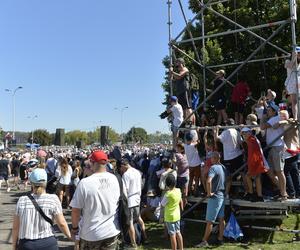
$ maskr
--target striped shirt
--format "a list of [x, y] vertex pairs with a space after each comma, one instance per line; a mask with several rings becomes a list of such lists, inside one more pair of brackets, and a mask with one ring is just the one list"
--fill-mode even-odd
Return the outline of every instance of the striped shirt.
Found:
[[[20, 221], [19, 232], [19, 239], [30, 239], [28, 240], [40, 239], [50, 237], [54, 235], [51, 225], [44, 219], [36, 209], [33, 204], [31, 200], [26, 196], [22, 196], [18, 201], [15, 214], [19, 217]], [[33, 196], [43, 211], [50, 219], [54, 220], [54, 217], [59, 214], [62, 214], [62, 209], [61, 204], [57, 196], [53, 194], [43, 194], [39, 196], [34, 194]]]

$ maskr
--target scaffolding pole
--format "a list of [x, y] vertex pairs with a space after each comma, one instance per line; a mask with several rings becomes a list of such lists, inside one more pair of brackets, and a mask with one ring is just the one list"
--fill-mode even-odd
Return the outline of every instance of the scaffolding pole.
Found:
[[261, 126], [257, 125], [234, 125], [230, 126], [208, 126], [202, 127], [194, 126], [186, 128], [179, 128], [180, 131], [186, 131], [195, 130], [199, 131], [212, 130], [218, 128], [222, 130], [227, 129], [233, 128], [237, 129], [248, 128], [258, 128]]
[[[297, 15], [297, 5], [296, 0], [290, 0], [290, 7], [291, 25], [292, 39], [292, 43], [293, 53], [296, 54], [297, 54], [297, 49], [296, 51], [297, 43], [296, 31]], [[296, 74], [296, 78], [297, 94], [297, 118], [299, 121], [300, 117], [300, 92], [298, 78], [299, 75], [298, 62], [299, 61], [295, 60], [293, 71], [294, 74]], [[300, 132], [299, 135], [300, 137]]]
[[[278, 26], [287, 21], [285, 20], [281, 20], [283, 21], [279, 21], [265, 24], [249, 27], [245, 27], [238, 29], [234, 30], [230, 30], [223, 32], [218, 33], [209, 35], [205, 35], [205, 34], [200, 37], [199, 37], [192, 39], [187, 39], [176, 42], [178, 44], [189, 43], [189, 42], [202, 40], [210, 38], [214, 38], [227, 35], [234, 34], [247, 31], [260, 29], [264, 28], [268, 28]], [[282, 49], [284, 52], [284, 54], [289, 54], [289, 53], [285, 51]]]
[[[246, 32], [250, 34], [264, 42], [268, 42], [265, 44], [268, 44], [273, 47], [285, 54], [289, 54], [290, 53], [286, 51], [276, 45], [275, 45], [269, 41], [255, 33], [250, 30], [247, 30], [247, 28], [235, 22], [229, 18], [223, 15], [217, 11], [216, 11], [212, 8], [208, 6], [207, 9], [216, 15], [233, 24], [237, 26], [242, 29], [245, 29]], [[288, 19], [286, 22], [290, 22]], [[285, 23], [281, 24], [282, 25]]]
[[189, 27], [191, 25], [192, 25], [195, 20], [200, 16], [201, 16], [201, 13], [202, 15], [204, 11], [207, 7], [208, 6], [211, 4], [212, 0], [209, 0], [203, 7], [194, 17], [195, 18], [192, 18], [185, 27], [178, 35], [173, 41], [174, 42], [176, 42]]
[[[169, 44], [172, 40], [172, 0], [168, 0], [167, 4], [168, 6], [168, 26], [169, 40]], [[170, 90], [170, 95], [173, 96], [173, 83], [171, 74], [169, 72], [169, 78], [168, 78]], [[169, 68], [172, 67], [173, 63], [172, 47], [169, 45], [169, 63], [170, 63]]]
[[[279, 33], [285, 27], [286, 23], [283, 23], [275, 30], [271, 36], [262, 43], [260, 45], [256, 50], [252, 52], [250, 56], [240, 65], [230, 74], [228, 78], [224, 79], [222, 84], [221, 84], [207, 97], [207, 101], [208, 100], [226, 84], [233, 76], [249, 62], [261, 49], [262, 48]], [[204, 102], [203, 102], [187, 117], [186, 117], [182, 124], [185, 124], [196, 111], [201, 108], [204, 104]]]
[[[202, 48], [203, 70], [202, 72], [203, 76], [203, 89], [204, 101], [203, 99], [204, 104], [203, 106], [205, 111], [206, 109], [206, 61], [205, 54], [204, 52], [206, 48], [205, 43], [205, 39], [203, 39], [202, 42]], [[205, 25], [204, 12], [202, 12], [201, 17], [201, 31], [203, 38], [205, 34]], [[204, 0], [201, 0], [202, 6], [204, 5]]]

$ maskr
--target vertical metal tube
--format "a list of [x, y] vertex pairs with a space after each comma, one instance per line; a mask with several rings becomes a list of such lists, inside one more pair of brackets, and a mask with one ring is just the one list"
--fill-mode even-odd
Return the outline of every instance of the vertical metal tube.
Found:
[[15, 92], [14, 92], [12, 97], [13, 105], [13, 140], [15, 140], [15, 129], [16, 131], [15, 124]]
[[[297, 47], [296, 27], [297, 19], [297, 5], [296, 0], [290, 0], [290, 7], [291, 23], [292, 41], [293, 53], [297, 53], [296, 47]], [[297, 94], [297, 118], [299, 121], [300, 115], [300, 96], [299, 89], [298, 74], [299, 76], [298, 63], [296, 59], [294, 66], [292, 75], [293, 74], [296, 74], [296, 78]], [[300, 132], [299, 135], [300, 137]]]
[[[205, 37], [204, 39], [205, 33], [205, 24], [204, 11], [202, 11], [201, 16], [201, 30], [203, 39], [202, 40], [202, 55], [203, 73], [203, 91], [204, 101], [203, 99], [204, 104], [203, 105], [205, 111], [206, 109], [206, 64], [205, 59], [206, 61], [205, 54]], [[204, 6], [204, 0], [201, 0], [201, 5]]]
[[[172, 4], [172, 0], [168, 0], [167, 4], [168, 6], [168, 23], [169, 39], [169, 52], [170, 68], [173, 64], [173, 57], [172, 53], [173, 53], [171, 44], [172, 40], [172, 8], [171, 10]], [[173, 94], [173, 85], [172, 78], [169, 74], [169, 79], [170, 93], [171, 97]]]

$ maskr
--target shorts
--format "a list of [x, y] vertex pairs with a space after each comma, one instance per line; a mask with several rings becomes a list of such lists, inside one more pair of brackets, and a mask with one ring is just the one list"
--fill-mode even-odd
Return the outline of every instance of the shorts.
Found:
[[224, 96], [222, 96], [220, 97], [214, 101], [214, 106], [217, 111], [222, 110], [224, 110], [226, 107], [226, 97]]
[[130, 208], [129, 209], [129, 221], [132, 223], [136, 223], [138, 220], [140, 216], [140, 207], [138, 206]]
[[4, 180], [7, 181], [8, 179], [8, 175], [6, 174], [0, 174], [0, 180]]
[[45, 238], [32, 240], [26, 239], [21, 239], [19, 242], [19, 244], [18, 249], [27, 250], [38, 249], [57, 250], [59, 249], [58, 246], [56, 238], [53, 236], [51, 237]]
[[170, 236], [177, 234], [175, 233], [180, 233], [180, 220], [176, 222], [165, 222], [166, 228], [167, 226], [168, 234], [170, 235], [172, 235]]
[[185, 189], [189, 188], [188, 187], [189, 181], [189, 177], [177, 177], [177, 183], [176, 187], [182, 190]]
[[232, 103], [233, 107], [233, 111], [236, 113], [244, 114], [242, 113], [244, 113], [245, 105], [244, 104], [236, 103]]
[[117, 249], [119, 235], [116, 236], [98, 241], [88, 241], [81, 239], [80, 240], [80, 250], [100, 250], [98, 249], [105, 250], [113, 250]]
[[228, 160], [224, 161], [224, 164], [230, 175], [231, 175], [237, 170], [244, 164], [243, 157], [243, 155], [241, 155], [231, 160]]
[[268, 155], [268, 162], [270, 166], [270, 168], [274, 171], [279, 172], [284, 170], [285, 160], [283, 156], [283, 153], [284, 147], [280, 146], [273, 146], [275, 147], [271, 147], [271, 148]]
[[192, 107], [191, 98], [188, 92], [187, 91], [183, 93], [178, 95], [177, 97], [178, 99], [178, 103], [182, 106], [183, 110], [188, 109], [190, 109]]
[[189, 167], [189, 178], [191, 181], [195, 178], [200, 178], [201, 174], [201, 167], [199, 166], [195, 166], [197, 167]]
[[66, 192], [70, 190], [70, 185], [66, 185], [59, 183], [58, 182], [57, 188], [57, 192], [64, 191], [62, 192]]
[[208, 199], [206, 215], [206, 221], [211, 222], [215, 222], [217, 218], [224, 218], [225, 205], [225, 201], [224, 197], [217, 196], [213, 196], [213, 197]]

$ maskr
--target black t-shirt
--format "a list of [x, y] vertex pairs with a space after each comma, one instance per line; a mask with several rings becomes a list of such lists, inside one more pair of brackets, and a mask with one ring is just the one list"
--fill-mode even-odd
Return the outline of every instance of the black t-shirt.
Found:
[[[213, 96], [215, 100], [217, 100], [225, 96], [225, 83]], [[223, 82], [223, 79], [219, 78], [215, 80], [214, 83], [214, 90], [213, 88], [214, 92]]]
[[175, 80], [174, 82], [175, 88], [175, 92], [177, 96], [181, 94], [184, 94], [187, 90], [188, 92], [188, 88], [189, 82], [188, 84], [189, 78], [189, 73], [188, 73], [181, 79]]
[[18, 160], [14, 160], [11, 162], [12, 170], [18, 170], [20, 166], [21, 162]]
[[0, 160], [0, 174], [4, 174], [8, 175], [8, 166], [9, 162], [10, 161], [4, 159]]

